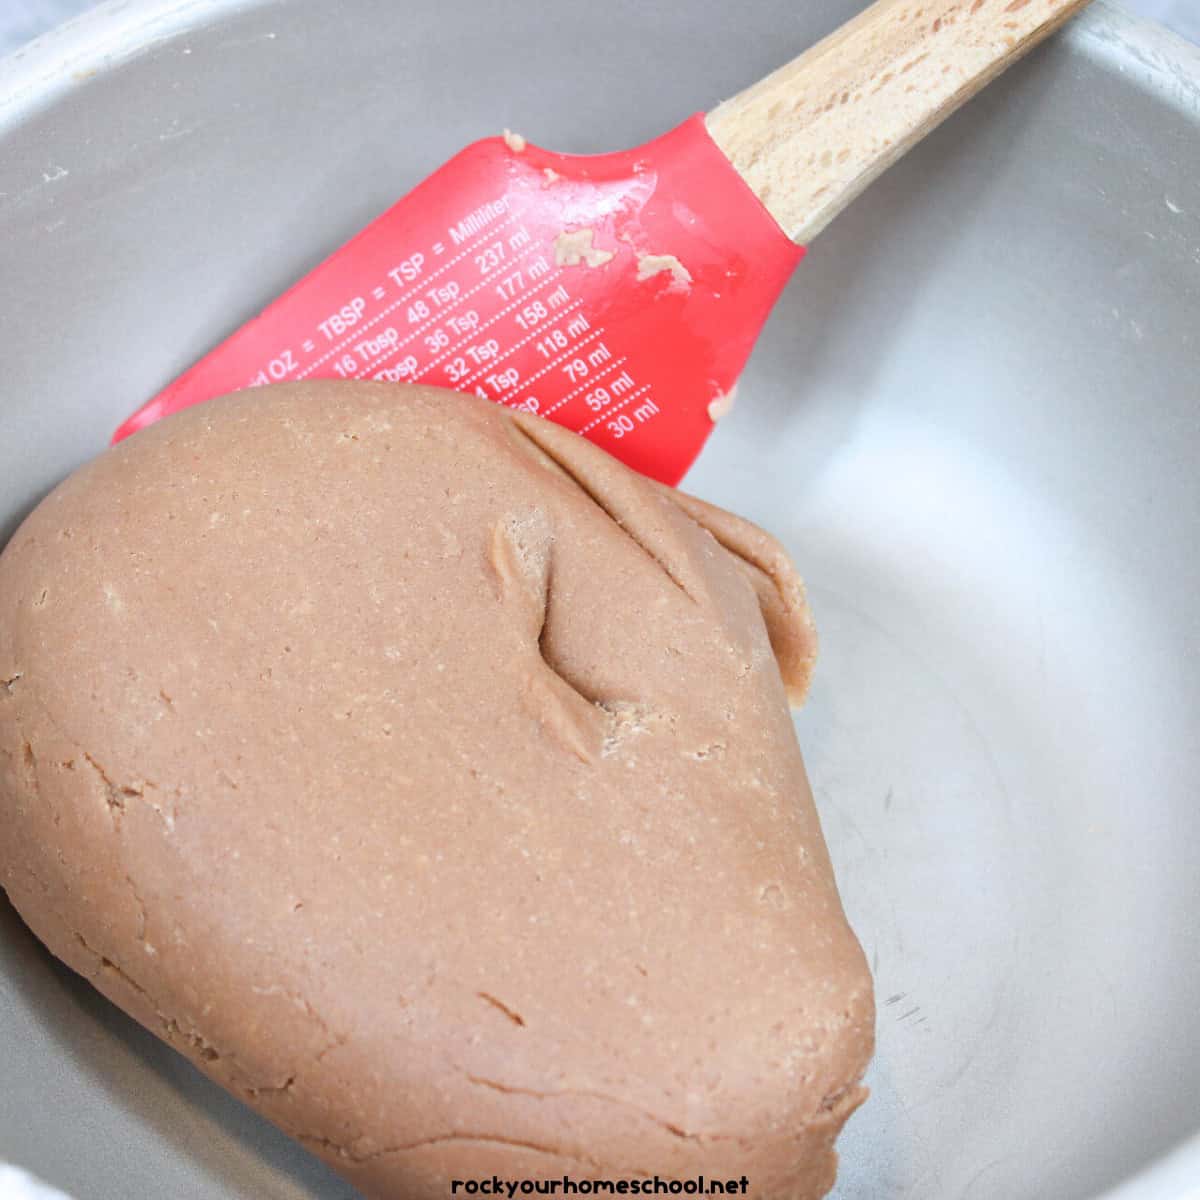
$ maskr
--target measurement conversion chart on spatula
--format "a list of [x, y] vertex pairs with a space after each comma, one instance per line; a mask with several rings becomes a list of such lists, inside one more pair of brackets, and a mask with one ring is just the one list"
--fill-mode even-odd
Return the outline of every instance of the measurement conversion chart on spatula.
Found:
[[699, 451], [750, 353], [755, 335], [803, 251], [788, 239], [707, 136], [702, 117], [635, 151], [594, 157], [553, 155], [512, 136], [488, 139], [467, 148], [136, 413], [117, 433], [118, 439], [180, 408], [241, 388], [322, 378], [439, 385], [542, 415], [587, 436], [633, 467], [667, 482], [677, 482]]

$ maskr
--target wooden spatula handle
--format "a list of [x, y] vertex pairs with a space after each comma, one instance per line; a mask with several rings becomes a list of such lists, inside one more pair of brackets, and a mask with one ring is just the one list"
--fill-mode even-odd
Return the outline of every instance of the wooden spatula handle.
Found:
[[1084, 6], [1089, 0], [878, 0], [865, 11], [792, 62], [716, 108], [707, 118], [709, 133], [793, 240], [806, 244], [881, 173], [975, 93]]

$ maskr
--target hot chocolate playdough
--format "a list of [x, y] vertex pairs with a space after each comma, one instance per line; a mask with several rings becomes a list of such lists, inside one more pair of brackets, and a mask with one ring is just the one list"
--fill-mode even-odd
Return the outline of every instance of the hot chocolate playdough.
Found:
[[111, 449], [68, 479], [27, 519], [0, 559], [0, 883], [39, 938], [120, 1006], [374, 1197], [442, 1200], [452, 1178], [743, 1176], [755, 1197], [817, 1198], [833, 1183], [835, 1134], [864, 1094], [858, 1083], [872, 1049], [873, 997], [863, 955], [843, 916], [787, 708], [806, 688], [815, 643], [800, 583], [780, 546], [752, 525], [641, 478], [567, 430], [460, 395], [379, 385], [311, 383], [240, 394], [187, 410]]

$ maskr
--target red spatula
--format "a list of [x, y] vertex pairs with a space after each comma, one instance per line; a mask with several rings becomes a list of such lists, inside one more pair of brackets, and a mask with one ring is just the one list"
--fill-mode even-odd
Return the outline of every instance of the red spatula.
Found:
[[125, 422], [114, 441], [183, 407], [238, 389], [276, 382], [332, 378], [437, 384], [541, 414], [587, 436], [628, 464], [667, 483], [679, 482], [721, 415], [769, 311], [811, 239], [880, 173], [1005, 67], [1064, 23], [1087, 0], [881, 0], [799, 58], [738, 96], [636, 150], [590, 158], [543, 151], [510, 134], [470, 145]]

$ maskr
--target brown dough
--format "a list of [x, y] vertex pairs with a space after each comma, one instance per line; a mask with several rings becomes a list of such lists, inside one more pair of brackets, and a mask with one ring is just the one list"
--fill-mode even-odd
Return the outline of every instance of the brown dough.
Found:
[[873, 1046], [873, 997], [863, 955], [843, 916], [786, 703], [806, 687], [815, 642], [799, 579], [778, 544], [748, 523], [648, 482], [565, 429], [460, 395], [380, 385], [309, 383], [243, 393], [183, 412], [110, 450], [66, 480], [23, 525], [0, 559], [0, 883], [39, 938], [111, 999], [375, 1198], [445, 1198], [452, 1177], [748, 1176], [751, 1195], [807, 1200], [832, 1186], [835, 1134], [865, 1094], [858, 1084]]

